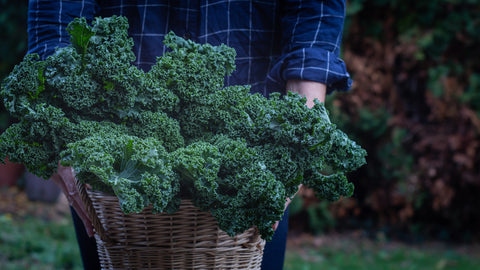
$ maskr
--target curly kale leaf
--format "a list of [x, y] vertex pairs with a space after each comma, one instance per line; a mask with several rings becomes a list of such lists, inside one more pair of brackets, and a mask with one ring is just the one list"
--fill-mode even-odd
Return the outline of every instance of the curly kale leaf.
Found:
[[66, 132], [74, 125], [66, 118], [60, 109], [44, 104], [37, 104], [34, 108], [30, 108], [29, 112], [17, 123], [10, 126], [5, 132], [0, 135], [0, 153], [8, 153], [9, 159], [14, 162], [22, 163], [28, 168], [30, 172], [46, 179], [56, 170], [58, 163], [61, 148], [66, 142], [65, 138], [67, 138]]
[[85, 56], [87, 52], [89, 42], [91, 37], [95, 35], [95, 34], [90, 27], [85, 27], [87, 23], [85, 18], [82, 18], [75, 20], [68, 25], [66, 29], [69, 33], [71, 37], [70, 41], [74, 47], [81, 56], [82, 69], [86, 65], [85, 60]]
[[141, 83], [138, 87], [138, 93], [136, 97], [136, 102], [134, 107], [140, 111], [140, 112], [145, 111], [159, 112], [174, 113], [178, 110], [180, 99], [169, 89], [165, 87], [163, 82], [153, 78], [151, 73], [146, 73]]
[[184, 139], [181, 133], [179, 122], [175, 119], [170, 117], [165, 113], [161, 112], [156, 112], [146, 111], [139, 114], [138, 117], [133, 118], [133, 122], [131, 130], [131, 134], [140, 137], [144, 138], [151, 137], [161, 142], [163, 146], [166, 150], [170, 152], [184, 146]]
[[257, 226], [261, 234], [264, 239], [271, 239], [273, 232], [272, 226], [275, 222], [280, 219], [283, 213], [285, 200], [285, 189], [282, 183], [276, 179], [274, 174], [268, 170], [256, 149], [249, 147], [244, 140], [238, 139], [232, 139], [222, 135], [215, 137], [212, 143], [218, 148], [222, 155], [222, 160], [220, 170], [218, 174], [218, 188], [216, 194], [217, 201], [210, 208], [213, 216], [218, 220], [220, 228], [231, 235], [242, 232], [253, 225]]
[[63, 165], [73, 166], [79, 180], [91, 184], [94, 188], [102, 190], [108, 189], [118, 197], [123, 213], [140, 212], [152, 203], [154, 212], [162, 212], [167, 209], [175, 209], [179, 202], [175, 197], [179, 190], [179, 180], [168, 162], [168, 154], [159, 142], [151, 138], [144, 139], [127, 135], [120, 135], [115, 132], [106, 134], [102, 132], [72, 143], [68, 144], [66, 150], [61, 153], [64, 158]]
[[98, 18], [89, 25], [84, 18], [77, 18], [70, 23], [68, 27], [73, 45], [57, 49], [56, 53], [46, 59], [48, 67], [45, 74], [49, 87], [59, 92], [63, 102], [62, 106], [77, 115], [82, 115], [86, 118], [94, 119], [110, 117], [114, 115], [118, 118], [123, 119], [135, 113], [134, 105], [145, 73], [131, 64], [136, 59], [133, 50], [133, 40], [128, 37], [128, 21], [123, 17], [114, 17], [102, 19]]
[[332, 201], [336, 201], [342, 197], [348, 197], [352, 196], [354, 189], [354, 185], [348, 181], [346, 175], [343, 173], [335, 173], [327, 175], [321, 173], [317, 171], [315, 171], [312, 176], [311, 180], [307, 181], [306, 184], [311, 188], [316, 191], [316, 195], [320, 198], [325, 199]]
[[274, 174], [267, 170], [255, 148], [250, 148], [242, 139], [232, 139], [222, 135], [211, 137], [210, 142], [204, 141], [194, 142], [171, 153], [174, 171], [178, 174], [181, 181], [181, 187], [184, 197], [192, 200], [195, 205], [205, 211], [210, 211], [219, 223], [219, 227], [232, 236], [242, 232], [254, 225], [258, 226], [263, 238], [270, 239], [273, 234], [272, 225], [281, 218], [284, 208], [285, 193], [283, 184], [275, 179]]
[[46, 66], [45, 72], [46, 86], [49, 92], [56, 93], [56, 98], [52, 104], [64, 110], [70, 117], [80, 117], [93, 116], [98, 117], [103, 115], [105, 109], [99, 108], [99, 103], [103, 103], [101, 95], [103, 85], [101, 81], [94, 80], [92, 74], [82, 71], [82, 66], [80, 56], [73, 47], [65, 47], [57, 50], [55, 54], [47, 58], [45, 62]]
[[[183, 128], [182, 133], [187, 140], [196, 140], [200, 139], [207, 140], [218, 134], [222, 134], [227, 135], [233, 138], [245, 138], [247, 134], [252, 134], [255, 130], [253, 126], [252, 120], [249, 115], [245, 112], [245, 106], [249, 106], [251, 93], [249, 94], [250, 86], [229, 86], [216, 91], [208, 95], [206, 101], [199, 103], [190, 103], [185, 105], [177, 117]], [[256, 93], [254, 96], [261, 96]], [[264, 100], [266, 98], [260, 97]]]
[[35, 138], [31, 138], [29, 132], [29, 123], [25, 122], [18, 122], [20, 123], [15, 123], [8, 127], [0, 136], [0, 153], [8, 153], [9, 160], [13, 162], [22, 163], [31, 171], [35, 168], [32, 173], [42, 177], [48, 179], [56, 167], [57, 163], [53, 162], [52, 161], [57, 153], [52, 153], [51, 149], [45, 146], [41, 140], [36, 140]]
[[217, 148], [213, 145], [207, 142], [200, 141], [190, 144], [171, 153], [171, 159], [174, 170], [179, 176], [181, 183], [182, 191], [186, 197], [192, 200], [194, 204], [203, 209], [208, 209], [213, 203], [218, 185], [216, 181], [218, 173], [220, 168], [221, 156]]
[[[297, 94], [291, 93], [282, 96], [278, 93], [274, 93], [268, 98], [255, 94], [244, 94], [236, 89], [229, 88], [236, 94], [227, 106], [214, 106], [215, 110], [213, 119], [222, 119], [226, 124], [215, 125], [221, 132], [235, 138], [244, 138], [249, 146], [259, 148], [258, 152], [267, 167], [285, 186], [287, 196], [294, 195], [300, 182], [315, 188], [320, 198], [334, 199], [339, 196], [323, 197], [323, 194], [338, 193], [343, 196], [350, 196], [351, 184], [345, 181], [339, 181], [339, 185], [317, 185], [318, 177], [312, 177], [317, 173], [321, 173], [326, 176], [333, 175], [340, 175], [334, 179], [343, 179], [342, 175], [356, 169], [365, 163], [366, 152], [331, 122], [324, 104], [318, 103], [311, 109], [305, 106], [306, 99]], [[221, 100], [212, 97], [212, 101]]]
[[269, 143], [265, 145], [255, 146], [263, 159], [266, 167], [275, 175], [276, 179], [284, 184], [286, 197], [291, 197], [298, 191], [298, 187], [303, 181], [303, 174], [307, 163], [312, 162], [309, 158], [311, 156], [304, 156], [304, 158], [297, 156], [298, 152], [296, 152], [292, 149], [286, 146], [282, 146]]
[[156, 63], [149, 72], [156, 80], [164, 82], [164, 86], [174, 92], [180, 99], [183, 103], [201, 103], [205, 101], [208, 94], [213, 92], [222, 88], [225, 76], [230, 74], [235, 69], [235, 50], [225, 45], [217, 46], [213, 46], [209, 44], [199, 44], [192, 41], [181, 38], [170, 32], [165, 37], [164, 44], [172, 50], [165, 53], [163, 56], [158, 58]]
[[44, 62], [39, 60], [39, 56], [36, 54], [31, 54], [25, 56], [22, 62], [15, 66], [13, 70], [2, 82], [0, 94], [3, 99], [4, 105], [8, 112], [13, 116], [17, 118], [22, 118], [24, 114], [28, 114], [30, 109], [36, 105], [34, 104], [45, 103], [50, 104], [52, 97], [52, 93], [45, 92], [45, 83], [44, 70], [46, 66]]
[[328, 135], [330, 135], [331, 145], [327, 152], [323, 156], [330, 169], [335, 171], [350, 172], [356, 169], [365, 163], [366, 151], [359, 146], [356, 142], [348, 138], [348, 135], [338, 129], [336, 129]]

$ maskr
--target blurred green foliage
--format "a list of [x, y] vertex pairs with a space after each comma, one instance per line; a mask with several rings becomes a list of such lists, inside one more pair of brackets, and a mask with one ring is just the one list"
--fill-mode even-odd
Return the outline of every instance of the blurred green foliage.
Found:
[[0, 37], [2, 41], [0, 44], [0, 51], [2, 52], [0, 55], [0, 78], [4, 78], [12, 70], [13, 66], [22, 60], [24, 55], [26, 52], [28, 44], [27, 35], [27, 13], [28, 1], [0, 0]]
[[480, 205], [480, 129], [480, 32], [480, 0], [397, 1], [377, 0], [348, 0], [347, 5], [347, 14], [344, 38], [343, 55], [354, 81], [353, 89], [348, 93], [335, 94], [327, 98], [327, 105], [334, 122], [366, 148], [369, 155], [366, 166], [352, 176], [356, 188], [354, 198], [332, 205], [329, 209], [336, 219], [336, 228], [363, 228], [370, 231], [381, 230], [402, 238], [412, 240], [434, 237], [439, 239], [471, 242], [480, 240], [480, 209], [472, 205]]
[[[27, 50], [28, 45], [27, 28], [27, 22], [28, 0], [0, 0], [0, 40], [3, 40], [0, 43], [0, 80], [1, 80], [10, 73], [14, 66], [22, 60]], [[0, 132], [6, 129], [12, 120], [8, 114], [6, 113], [2, 103], [0, 107]]]
[[475, 255], [474, 251], [470, 254], [451, 248], [447, 248], [442, 246], [416, 246], [396, 244], [381, 240], [379, 236], [376, 241], [371, 241], [353, 236], [351, 237], [320, 237], [312, 239], [306, 239], [300, 244], [294, 246], [290, 245], [287, 250], [284, 270], [315, 270], [319, 269], [340, 270], [398, 270], [402, 269], [417, 270], [431, 269], [442, 270], [473, 270], [477, 269], [480, 262], [480, 258]]
[[82, 269], [81, 259], [71, 219], [68, 217], [62, 220], [52, 221], [43, 220], [39, 218], [27, 217], [23, 219], [14, 219], [8, 214], [0, 215], [0, 226], [2, 229], [0, 233], [0, 261], [2, 269]]
[[[477, 47], [480, 43], [480, 0], [447, 0], [421, 1], [409, 0], [405, 1], [369, 0], [348, 0], [348, 16], [345, 34], [348, 41], [349, 27], [355, 17], [362, 17], [354, 23], [359, 23], [364, 37], [372, 37], [383, 41], [392, 36], [400, 43], [414, 43], [418, 48], [414, 55], [416, 60], [429, 70], [429, 90], [438, 95], [444, 94], [445, 88], [437, 82], [445, 77], [451, 76], [460, 77], [469, 85], [475, 84], [475, 80], [480, 74], [480, 51]], [[466, 87], [464, 100], [479, 109], [479, 103], [469, 97], [477, 95], [480, 89], [477, 83], [476, 87]], [[391, 29], [385, 29], [386, 25], [391, 25]]]

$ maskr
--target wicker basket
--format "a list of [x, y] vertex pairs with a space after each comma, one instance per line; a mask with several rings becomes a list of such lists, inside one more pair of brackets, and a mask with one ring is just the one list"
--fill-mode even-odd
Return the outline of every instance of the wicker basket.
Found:
[[207, 212], [202, 211], [186, 200], [182, 201], [179, 211], [173, 214], [153, 214], [150, 208], [141, 213], [125, 215], [121, 210], [117, 198], [102, 192], [86, 190], [83, 185], [77, 183], [81, 193], [89, 215], [94, 227], [98, 253], [102, 269], [260, 269], [265, 241], [261, 239], [257, 229], [252, 228], [243, 233], [233, 237], [228, 236], [225, 232], [219, 229], [216, 220]]

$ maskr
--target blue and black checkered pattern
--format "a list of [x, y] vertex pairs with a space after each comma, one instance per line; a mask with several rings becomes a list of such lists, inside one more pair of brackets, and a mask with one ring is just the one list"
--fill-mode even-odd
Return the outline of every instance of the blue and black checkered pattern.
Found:
[[287, 80], [292, 79], [301, 79], [326, 83], [328, 92], [336, 90], [344, 91], [350, 89], [351, 81], [344, 63], [339, 57], [345, 10], [345, 1], [327, 0], [193, 0], [65, 0], [61, 1], [43, 0], [30, 0], [29, 15], [29, 53], [38, 53], [44, 57], [54, 52], [55, 47], [68, 45], [69, 37], [66, 31], [67, 24], [76, 17], [82, 16], [90, 20], [98, 16], [124, 15], [129, 19], [130, 27], [129, 31], [134, 40], [137, 59], [135, 64], [146, 71], [165, 50], [162, 42], [164, 35], [170, 31], [198, 42], [216, 45], [223, 43], [237, 50], [236, 64], [238, 69], [226, 80], [226, 85], [239, 84], [251, 84], [253, 92], [259, 92], [265, 95], [273, 91], [283, 91]]

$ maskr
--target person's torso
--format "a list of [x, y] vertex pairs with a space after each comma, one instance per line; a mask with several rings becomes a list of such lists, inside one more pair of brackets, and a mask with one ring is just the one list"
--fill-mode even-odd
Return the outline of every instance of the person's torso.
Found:
[[213, 45], [225, 44], [235, 49], [237, 53], [236, 62], [236, 71], [230, 76], [226, 78], [225, 85], [248, 84], [252, 85], [252, 92], [258, 92], [268, 95], [265, 89], [265, 80], [274, 60], [281, 52], [279, 22], [279, 12], [278, 1], [228, 0], [207, 1], [203, 0], [145, 0], [141, 1], [129, 0], [100, 0], [98, 15], [104, 17], [115, 15], [122, 15], [128, 18], [130, 25], [129, 32], [135, 43], [134, 51], [137, 57], [135, 64], [144, 70], [148, 70], [158, 56], [162, 55], [165, 49], [162, 42], [165, 34], [172, 31], [176, 34], [200, 43], [209, 43]]

